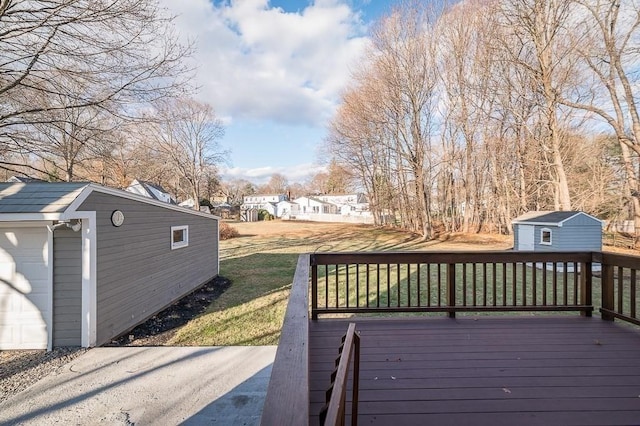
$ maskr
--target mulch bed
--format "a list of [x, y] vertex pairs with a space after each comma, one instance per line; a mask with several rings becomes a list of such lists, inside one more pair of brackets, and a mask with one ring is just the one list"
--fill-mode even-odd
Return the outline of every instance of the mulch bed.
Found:
[[231, 281], [226, 278], [218, 276], [196, 290], [134, 328], [103, 346], [163, 346], [174, 336], [178, 328], [205, 311], [210, 304], [230, 287]]

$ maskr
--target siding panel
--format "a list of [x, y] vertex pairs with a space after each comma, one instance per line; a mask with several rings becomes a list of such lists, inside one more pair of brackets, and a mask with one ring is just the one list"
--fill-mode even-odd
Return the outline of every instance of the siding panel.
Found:
[[[213, 216], [209, 218], [100, 193], [92, 193], [82, 205], [79, 210], [97, 211], [97, 345], [103, 344], [138, 324], [181, 297], [218, 275], [218, 222]], [[189, 225], [189, 246], [171, 251], [170, 236], [170, 227]], [[111, 225], [110, 214], [117, 208], [125, 214], [124, 225], [117, 227]]]
[[[543, 252], [564, 251], [601, 251], [602, 247], [602, 225], [600, 221], [585, 214], [577, 214], [563, 223], [561, 227], [556, 225], [535, 225], [535, 229], [534, 250]], [[527, 224], [516, 224], [514, 227], [514, 247], [519, 250], [521, 240], [520, 235], [521, 227]], [[552, 233], [552, 245], [541, 244], [541, 235], [542, 229], [549, 229]]]
[[82, 295], [81, 252], [81, 240], [80, 233], [65, 228], [54, 231], [54, 264], [53, 305], [53, 346], [81, 346], [81, 305]]

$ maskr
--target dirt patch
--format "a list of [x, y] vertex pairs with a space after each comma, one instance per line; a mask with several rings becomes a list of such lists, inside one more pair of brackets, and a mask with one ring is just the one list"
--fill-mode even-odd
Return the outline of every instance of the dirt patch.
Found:
[[180, 327], [205, 311], [210, 304], [230, 287], [232, 281], [223, 277], [217, 277], [206, 284], [178, 301], [134, 328], [103, 346], [164, 346], [175, 334]]

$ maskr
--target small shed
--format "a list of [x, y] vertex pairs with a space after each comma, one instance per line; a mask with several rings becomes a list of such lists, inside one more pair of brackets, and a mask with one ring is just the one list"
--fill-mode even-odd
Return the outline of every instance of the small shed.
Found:
[[536, 211], [527, 213], [514, 219], [512, 223], [514, 232], [514, 249], [521, 251], [602, 251], [602, 221], [586, 213], [579, 211]]
[[1, 183], [0, 188], [0, 349], [42, 349], [57, 346], [78, 346], [89, 347], [103, 344], [132, 328], [218, 275], [218, 217], [128, 192], [87, 183]]

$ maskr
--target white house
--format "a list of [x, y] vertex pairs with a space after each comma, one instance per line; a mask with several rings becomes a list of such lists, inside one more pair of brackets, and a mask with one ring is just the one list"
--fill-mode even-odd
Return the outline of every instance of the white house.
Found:
[[315, 197], [323, 201], [328, 202], [339, 205], [344, 204], [356, 205], [357, 204], [363, 204], [367, 203], [365, 194], [361, 193], [353, 193], [353, 194], [321, 195]]
[[365, 215], [369, 214], [369, 204], [364, 193], [354, 193], [352, 194], [326, 195], [320, 195], [316, 197], [325, 202], [331, 203], [338, 206], [339, 214], [344, 216], [359, 215]]
[[140, 195], [156, 200], [172, 204], [176, 204], [176, 202], [165, 189], [158, 185], [135, 179], [125, 190], [129, 192]]
[[253, 194], [243, 197], [243, 203], [241, 206], [241, 211], [246, 211], [254, 209], [267, 211], [270, 214], [276, 217], [280, 217], [278, 210], [277, 204], [288, 199], [285, 194]]
[[243, 205], [249, 205], [252, 207], [256, 207], [263, 203], [277, 203], [288, 199], [285, 194], [252, 194], [254, 195], [243, 196]]
[[294, 202], [298, 205], [299, 213], [300, 215], [311, 214], [338, 214], [338, 206], [329, 202], [326, 202], [314, 197], [303, 196], [295, 199]]
[[276, 204], [277, 217], [286, 219], [290, 219], [295, 218], [298, 213], [299, 215], [299, 206], [296, 202], [284, 200]]

